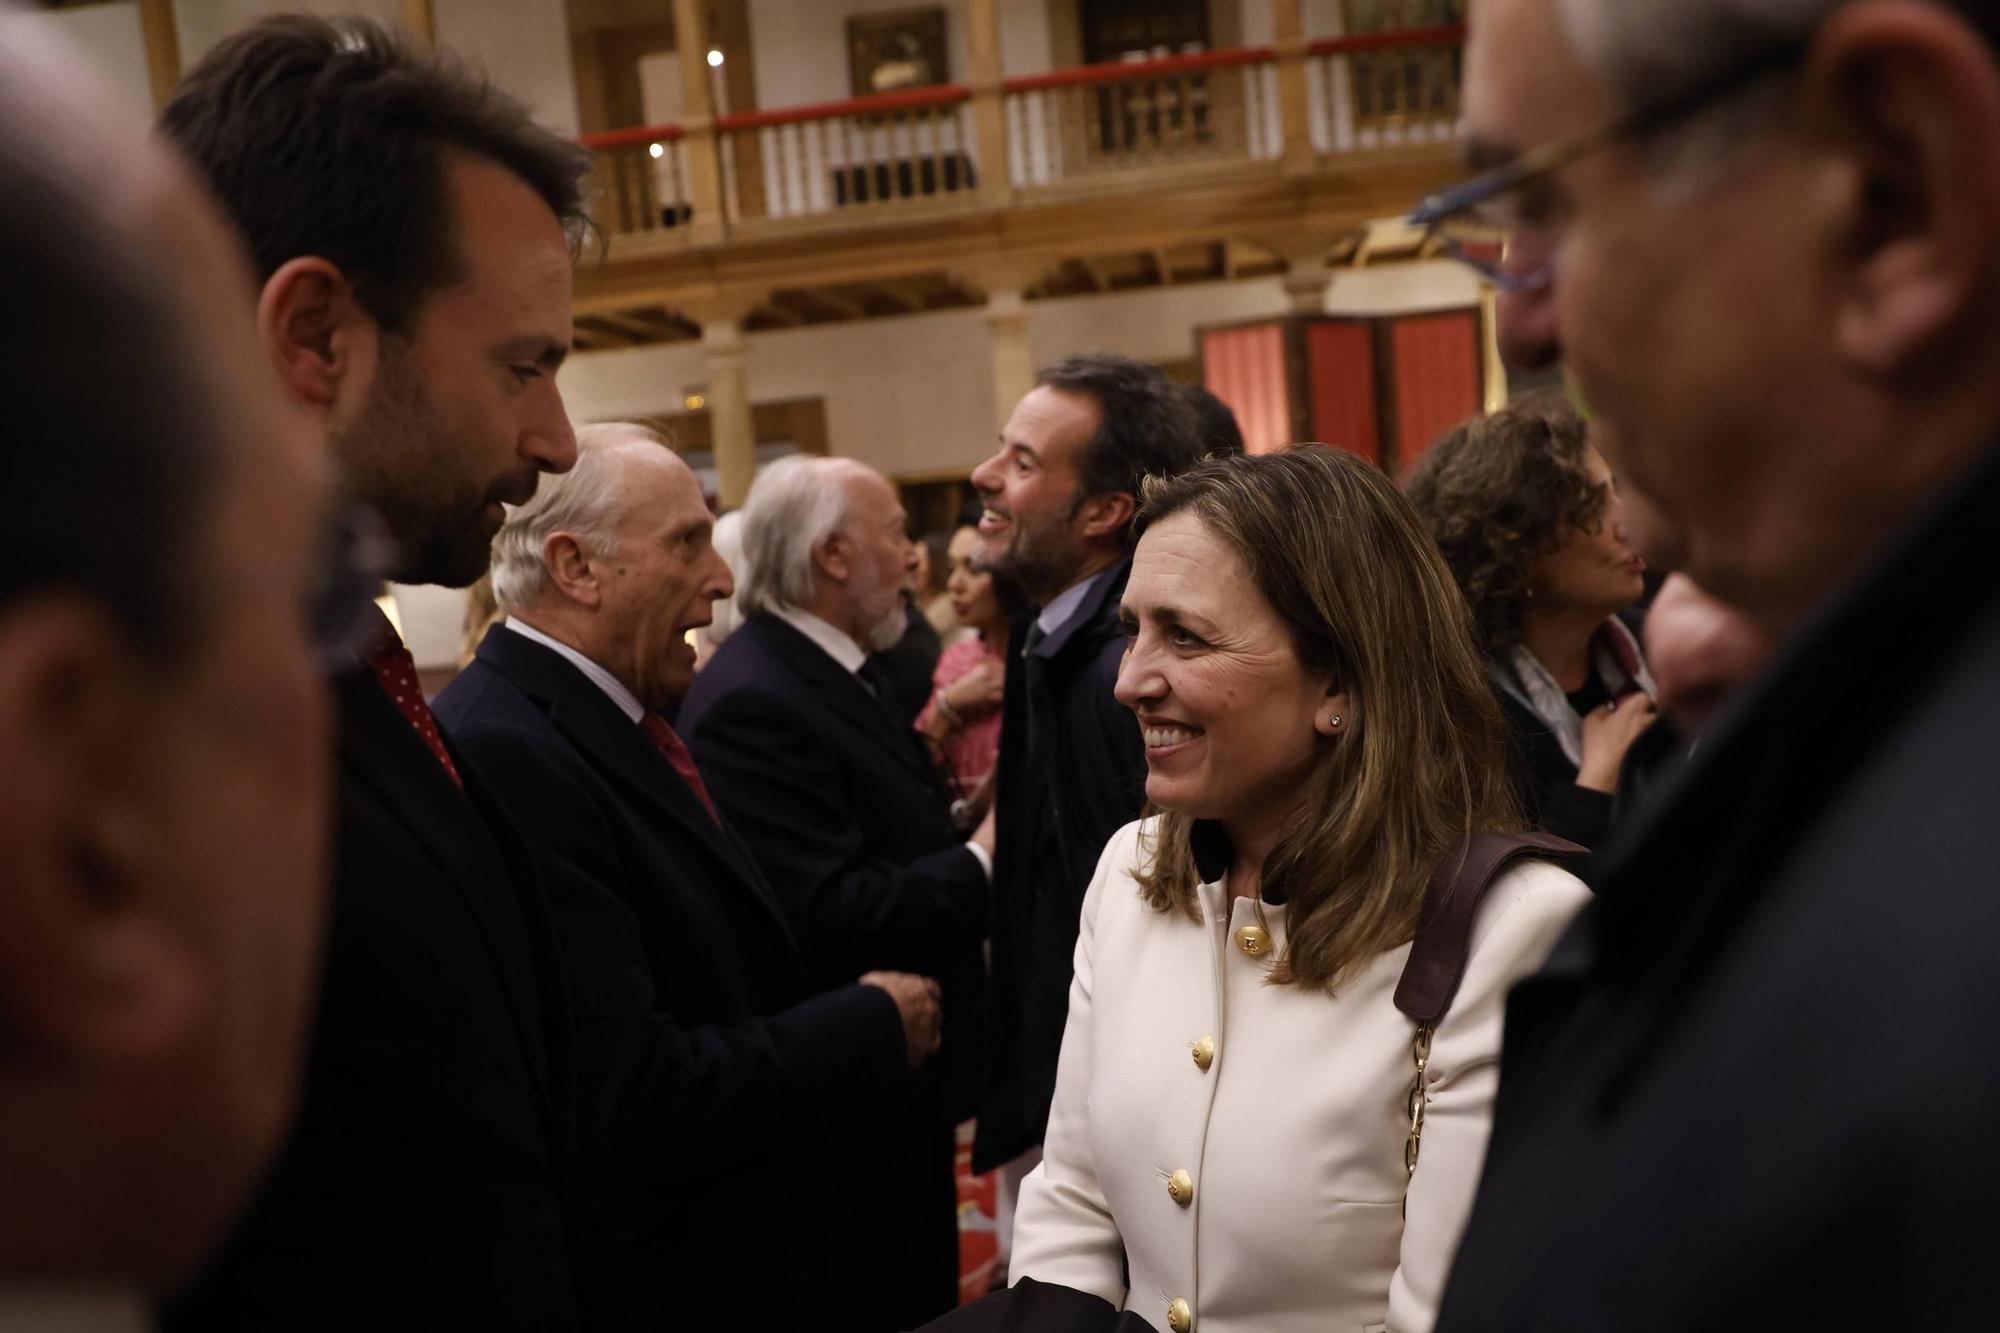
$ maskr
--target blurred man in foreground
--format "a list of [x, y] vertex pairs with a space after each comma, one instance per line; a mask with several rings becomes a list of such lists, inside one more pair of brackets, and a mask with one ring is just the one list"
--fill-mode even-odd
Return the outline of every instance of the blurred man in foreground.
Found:
[[1560, 346], [1623, 483], [1681, 543], [1686, 571], [1777, 645], [1777, 659], [1712, 721], [1683, 774], [1602, 856], [1599, 900], [1511, 1001], [1496, 1124], [1483, 1183], [1438, 1324], [1440, 1330], [1867, 1326], [1984, 1327], [1983, 1263], [2000, 1235], [2000, 1162], [1988, 1128], [2000, 1114], [1990, 1014], [2000, 1003], [2000, 904], [1985, 833], [2000, 787], [2000, 580], [1987, 549], [2000, 500], [2000, 69], [1992, 7], [1895, 0], [1758, 5], [1736, 0], [1635, 7], [1610, 0], [1493, 0], [1474, 9], [1465, 98], [1475, 160], [1495, 170], [1450, 196], [1503, 230], [1536, 232], [1560, 272], [1552, 307]]
[[139, 1328], [142, 1303], [172, 1291], [216, 1240], [274, 1149], [294, 1106], [319, 927], [326, 828], [325, 698], [315, 676], [309, 631], [352, 628], [367, 579], [322, 579], [327, 498], [305, 423], [285, 410], [258, 361], [245, 263], [215, 211], [127, 109], [19, 18], [0, 13], [0, 279], [8, 296], [0, 343], [9, 479], [22, 499], [5, 528], [0, 611], [0, 1328]]

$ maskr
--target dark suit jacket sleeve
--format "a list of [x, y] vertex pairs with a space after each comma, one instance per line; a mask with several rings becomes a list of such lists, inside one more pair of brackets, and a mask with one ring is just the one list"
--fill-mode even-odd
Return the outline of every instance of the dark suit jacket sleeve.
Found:
[[576, 758], [524, 729], [476, 723], [453, 734], [515, 817], [542, 871], [571, 986], [580, 1070], [596, 1082], [580, 1100], [598, 1122], [583, 1126], [592, 1139], [611, 1146], [617, 1166], [665, 1176], [710, 1175], [769, 1153], [769, 1135], [826, 1123], [821, 1093], [830, 1088], [879, 1088], [884, 1106], [903, 1094], [906, 1051], [900, 1014], [880, 988], [850, 984], [768, 1017], [729, 1024], [683, 1027], [660, 1010], [639, 924], [623, 895], [645, 892], [644, 884], [630, 884], [607, 810], [591, 797], [595, 781]]
[[1513, 786], [1525, 816], [1552, 834], [1591, 849], [1602, 843], [1608, 830], [1614, 801], [1612, 795], [1576, 785], [1577, 768], [1569, 761], [1558, 740], [1540, 720], [1514, 700], [1503, 696], [1502, 703], [1511, 729], [1510, 755]]
[[752, 850], [783, 903], [813, 975], [827, 982], [879, 967], [936, 974], [987, 933], [989, 887], [984, 869], [963, 845], [950, 846], [903, 865], [871, 854], [853, 802], [869, 794], [849, 792], [840, 766], [814, 722], [767, 691], [744, 688], [722, 695], [699, 718], [689, 739], [709, 789]]

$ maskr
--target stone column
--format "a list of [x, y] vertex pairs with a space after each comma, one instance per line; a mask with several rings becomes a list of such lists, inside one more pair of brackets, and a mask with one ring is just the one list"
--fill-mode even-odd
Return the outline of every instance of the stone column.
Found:
[[178, 37], [172, 0], [139, 0], [138, 9], [148, 69], [150, 89], [156, 109], [164, 107], [178, 84], [182, 73]]
[[1334, 274], [1323, 254], [1315, 253], [1307, 256], [1289, 256], [1289, 265], [1282, 282], [1292, 313], [1316, 315], [1326, 313], [1326, 298]]
[[1003, 80], [996, 0], [968, 0], [966, 15], [969, 55], [968, 86], [972, 95], [970, 107], [978, 159], [979, 181], [977, 196], [983, 204], [1005, 206], [1012, 198], [1011, 172], [1006, 131]]
[[690, 211], [688, 233], [697, 244], [716, 244], [726, 235], [721, 164], [707, 57], [708, 37], [699, 0], [673, 0], [674, 33], [682, 86], [683, 112], [681, 123], [685, 145], [686, 189]]
[[703, 338], [708, 379], [706, 393], [713, 453], [719, 480], [719, 503], [723, 511], [739, 507], [746, 498], [757, 469], [756, 443], [745, 363], [748, 349], [739, 318], [713, 318], [703, 322]]
[[995, 409], [994, 427], [997, 431], [1007, 421], [1018, 401], [1034, 387], [1035, 371], [1030, 346], [1030, 314], [1022, 291], [1016, 287], [990, 291], [986, 315], [990, 334], [994, 369]]
[[412, 39], [424, 49], [433, 50], [436, 46], [436, 27], [433, 0], [401, 0], [401, 12], [403, 24]]
[[1282, 138], [1282, 162], [1287, 173], [1304, 173], [1317, 169], [1317, 154], [1311, 141], [1309, 93], [1306, 70], [1309, 44], [1304, 35], [1302, 0], [1272, 0], [1273, 36], [1272, 47], [1276, 64]]

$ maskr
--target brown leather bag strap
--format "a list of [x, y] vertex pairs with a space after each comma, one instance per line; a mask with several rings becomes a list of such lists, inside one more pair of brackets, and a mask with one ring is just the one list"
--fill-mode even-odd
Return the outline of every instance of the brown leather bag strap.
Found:
[[1475, 833], [1443, 858], [1432, 874], [1414, 942], [1393, 999], [1397, 1007], [1421, 1027], [1434, 1028], [1448, 1011], [1463, 978], [1468, 962], [1472, 930], [1480, 902], [1503, 868], [1525, 855], [1562, 861], [1587, 854], [1587, 849], [1547, 833], [1504, 834]]

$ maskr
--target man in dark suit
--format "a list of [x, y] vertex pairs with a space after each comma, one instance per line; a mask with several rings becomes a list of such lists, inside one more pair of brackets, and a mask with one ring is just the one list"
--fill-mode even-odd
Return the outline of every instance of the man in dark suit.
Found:
[[907, 1110], [883, 1130], [890, 1143], [843, 1191], [850, 1221], [834, 1261], [848, 1276], [850, 1300], [872, 1330], [911, 1327], [951, 1308], [958, 1292], [953, 1126], [969, 1113], [977, 1060], [991, 828], [984, 824], [969, 840], [953, 826], [945, 785], [925, 745], [895, 711], [880, 673], [867, 665], [866, 651], [891, 645], [905, 624], [900, 588], [913, 561], [896, 492], [883, 476], [849, 459], [796, 459], [762, 472], [742, 512], [746, 569], [737, 600], [748, 616], [699, 675], [681, 710], [679, 722], [722, 811], [743, 834], [778, 893], [816, 981], [829, 985], [867, 969], [890, 968], [933, 975], [942, 985], [944, 1047]]
[[[577, 1327], [588, 1281], [572, 1243], [568, 1021], [549, 925], [527, 861], [475, 769], [445, 744], [422, 699], [409, 655], [384, 618], [361, 653], [334, 665], [339, 754], [332, 915], [301, 1116], [270, 1181], [224, 1250], [169, 1317], [183, 1328], [465, 1327], [544, 1330]], [[580, 225], [584, 152], [532, 123], [524, 108], [447, 62], [414, 55], [371, 23], [288, 17], [265, 20], [220, 43], [195, 67], [161, 116], [164, 132], [186, 152], [248, 241], [262, 285], [258, 309], [265, 356], [291, 400], [315, 421], [348, 487], [386, 521], [398, 581], [462, 586], [480, 575], [505, 503], [529, 499], [539, 472], [568, 468], [575, 444], [552, 374], [569, 348], [571, 239]]]
[[826, 1155], [907, 1096], [905, 1072], [929, 1058], [937, 1040], [936, 984], [909, 974], [868, 973], [857, 983], [815, 995], [789, 924], [750, 852], [721, 818], [664, 712], [686, 693], [695, 671], [687, 635], [732, 588], [731, 573], [709, 540], [713, 522], [693, 473], [657, 434], [638, 424], [614, 423], [580, 429], [578, 465], [512, 514], [495, 542], [494, 589], [507, 621], [489, 632], [474, 661], [437, 699], [437, 715], [513, 812], [541, 871], [565, 959], [576, 1026], [580, 1118], [596, 1214], [617, 1249], [616, 1303], [637, 1327], [666, 1327], [685, 1320], [847, 1328], [818, 1268], [843, 1221]]
[[974, 1169], [1010, 1166], [1002, 1198], [1034, 1162], [1045, 1129], [1067, 1010], [1079, 912], [1100, 853], [1113, 832], [1140, 814], [1146, 772], [1142, 738], [1132, 714], [1111, 693], [1126, 642], [1117, 615], [1130, 561], [1130, 526], [1144, 476], [1182, 473], [1203, 458], [1208, 444], [1186, 392], [1155, 367], [1121, 356], [1098, 354], [1070, 358], [1047, 367], [1001, 431], [1000, 451], [972, 474], [984, 504], [974, 563], [1022, 584], [1039, 609], [1011, 633], [997, 783], [998, 843], [993, 951], [995, 1018], [988, 1089], [980, 1107]]
[[2000, 1090], [1992, 1015], [2000, 1006], [2000, 903], [1988, 830], [2000, 788], [2000, 580], [1990, 549], [2000, 503], [2000, 29], [1991, 6], [1931, 3], [1634, 6], [1595, 0], [1493, 0], [1474, 9], [1466, 100], [1475, 157], [1505, 163], [1536, 152], [1543, 171], [1489, 176], [1450, 200], [1525, 229], [1528, 252], [1562, 259], [1548, 312], [1624, 489], [1670, 523], [1688, 573], [1775, 644], [1774, 660], [1718, 713], [1684, 767], [1599, 854], [1596, 901], [1509, 1003], [1498, 1106], [1485, 1175], [1442, 1307], [1439, 1330], [1991, 1327], [1987, 1263], [2000, 1241]]

